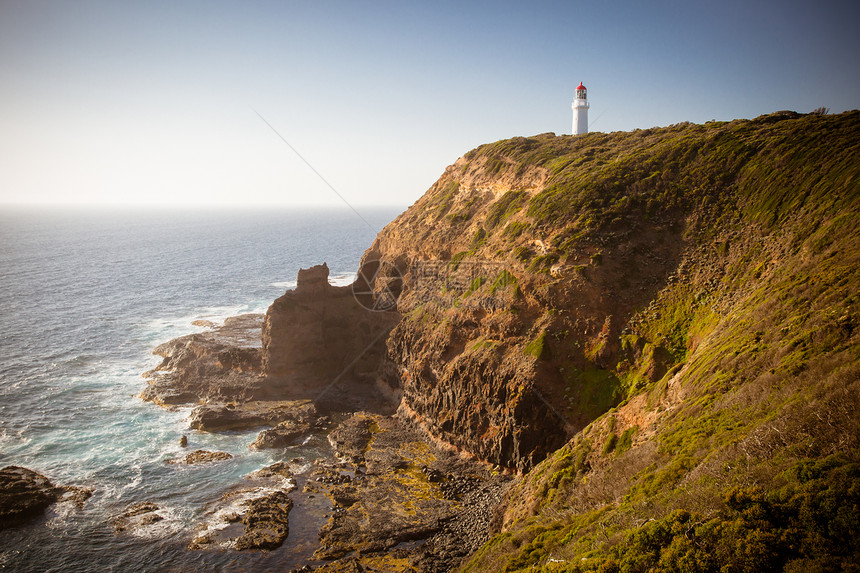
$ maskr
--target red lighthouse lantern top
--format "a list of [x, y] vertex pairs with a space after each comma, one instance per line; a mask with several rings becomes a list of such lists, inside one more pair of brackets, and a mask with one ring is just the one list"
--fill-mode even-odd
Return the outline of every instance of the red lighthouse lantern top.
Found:
[[576, 98], [579, 99], [586, 99], [586, 95], [587, 91], [585, 86], [584, 86], [581, 81], [579, 85], [576, 89]]

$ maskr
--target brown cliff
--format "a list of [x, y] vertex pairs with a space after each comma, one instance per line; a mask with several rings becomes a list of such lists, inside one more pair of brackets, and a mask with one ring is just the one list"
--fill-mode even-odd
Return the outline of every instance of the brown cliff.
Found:
[[266, 314], [262, 332], [262, 369], [266, 379], [266, 394], [270, 396], [311, 399], [318, 403], [337, 408], [355, 409], [351, 401], [360, 400], [364, 391], [369, 395], [376, 393], [371, 389], [378, 365], [385, 348], [385, 337], [398, 318], [396, 312], [373, 309], [373, 295], [368, 292], [361, 278], [354, 285], [339, 287], [328, 284], [328, 268], [326, 263], [299, 271], [296, 289], [288, 291], [271, 305]]
[[[548, 134], [504, 140], [477, 148], [456, 161], [416, 203], [383, 230], [362, 259], [388, 261], [402, 276], [403, 288], [396, 307], [402, 318], [388, 338], [381, 378], [402, 389], [404, 410], [437, 437], [498, 465], [526, 471], [598, 417], [655, 382], [684, 360], [708, 334], [716, 319], [742, 295], [741, 285], [723, 285], [731, 253], [750, 253], [774, 240], [772, 228], [803, 207], [811, 213], [803, 223], [809, 232], [826, 217], [813, 210], [847, 198], [841, 188], [850, 188], [847, 173], [858, 115], [854, 112], [837, 117], [780, 113], [752, 120], [659, 128], [573, 138]], [[810, 168], [811, 157], [830, 163]]]

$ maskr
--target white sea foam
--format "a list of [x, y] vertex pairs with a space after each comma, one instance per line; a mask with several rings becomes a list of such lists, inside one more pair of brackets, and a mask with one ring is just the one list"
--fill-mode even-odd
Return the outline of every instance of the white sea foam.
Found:
[[207, 327], [193, 324], [197, 321], [206, 321], [221, 326], [227, 318], [243, 314], [264, 314], [270, 302], [254, 302], [256, 303], [206, 307], [179, 316], [151, 319], [144, 324], [142, 336], [144, 340], [161, 343], [185, 335], [203, 331]]
[[175, 535], [182, 532], [188, 528], [190, 524], [189, 516], [181, 509], [177, 507], [168, 506], [166, 507], [160, 507], [152, 513], [158, 515], [161, 519], [152, 523], [140, 524], [128, 528], [124, 533], [142, 539], [155, 539], [164, 538]]

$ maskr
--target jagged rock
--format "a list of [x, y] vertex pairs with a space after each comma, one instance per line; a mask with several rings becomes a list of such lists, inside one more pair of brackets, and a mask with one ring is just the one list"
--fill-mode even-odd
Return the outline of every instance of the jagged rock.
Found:
[[268, 449], [285, 447], [292, 444], [294, 440], [308, 433], [312, 428], [312, 424], [307, 422], [299, 422], [290, 420], [280, 423], [273, 428], [262, 431], [250, 446], [252, 449]]
[[292, 500], [282, 491], [277, 491], [268, 495], [247, 501], [247, 511], [241, 520], [245, 527], [244, 533], [236, 539], [235, 546], [236, 550], [257, 549], [274, 549], [280, 546], [289, 534], [289, 524], [288, 519], [289, 513], [293, 506]]
[[46, 508], [55, 503], [70, 503], [80, 509], [93, 494], [93, 489], [79, 486], [56, 486], [45, 476], [27, 468], [16, 466], [8, 466], [0, 470], [0, 529], [21, 524], [43, 514]]
[[131, 505], [121, 514], [111, 519], [111, 522], [116, 532], [125, 532], [142, 528], [161, 521], [165, 518], [156, 512], [161, 509], [158, 505], [152, 502], [140, 502]]
[[263, 382], [261, 375], [261, 337], [262, 315], [247, 314], [228, 318], [221, 327], [214, 327], [207, 331], [176, 338], [155, 348], [153, 353], [164, 358], [160, 366], [143, 374], [149, 383], [141, 394], [141, 398], [163, 406], [212, 401], [247, 400], [257, 394]]
[[342, 389], [352, 385], [354, 381], [373, 378], [384, 350], [384, 336], [397, 320], [396, 312], [374, 312], [361, 303], [352, 286], [336, 287], [328, 283], [328, 266], [324, 264], [299, 271], [296, 290], [288, 291], [271, 305], [266, 313], [262, 337], [263, 356], [262, 367], [267, 380], [266, 391], [275, 396], [288, 396], [310, 398], [334, 408], [342, 408], [341, 402], [353, 393]]
[[297, 407], [291, 410], [288, 417], [280, 422], [273, 428], [262, 431], [250, 446], [254, 449], [281, 448], [292, 444], [294, 440], [310, 432], [317, 427], [316, 411], [312, 403], [301, 407]]
[[43, 514], [44, 510], [58, 500], [63, 490], [55, 486], [47, 477], [32, 470], [17, 466], [8, 466], [0, 470], [0, 529], [19, 524]]
[[245, 479], [252, 479], [271, 478], [280, 476], [282, 478], [292, 478], [293, 476], [292, 472], [288, 463], [282, 462], [277, 462], [275, 463], [255, 471], [248, 475]]
[[[294, 504], [287, 494], [296, 487], [286, 463], [277, 463], [251, 473], [245, 477], [246, 482], [226, 493], [208, 509], [199, 533], [192, 541], [188, 548], [201, 549], [212, 547], [230, 548], [238, 550], [274, 549], [280, 546], [289, 535], [289, 514]], [[239, 528], [227, 527], [231, 524], [241, 524]]]
[[379, 419], [364, 413], [357, 413], [340, 424], [330, 433], [329, 440], [335, 449], [336, 455], [349, 460], [356, 464], [362, 463], [369, 443], [372, 437], [371, 427]]
[[208, 404], [195, 407], [189, 418], [189, 424], [191, 428], [205, 431], [217, 431], [245, 429], [269, 425], [275, 425], [283, 421], [311, 419], [315, 416], [315, 407], [309, 400], [298, 400], [296, 401], [254, 401], [242, 403]]
[[215, 452], [203, 450], [197, 450], [186, 455], [186, 457], [167, 460], [167, 463], [172, 464], [185, 464], [189, 465], [203, 463], [222, 461], [228, 460], [233, 458], [233, 456], [226, 452]]
[[93, 494], [93, 490], [90, 488], [78, 486], [61, 486], [62, 492], [58, 500], [58, 503], [62, 503], [67, 502], [71, 503], [79, 509], [82, 509]]

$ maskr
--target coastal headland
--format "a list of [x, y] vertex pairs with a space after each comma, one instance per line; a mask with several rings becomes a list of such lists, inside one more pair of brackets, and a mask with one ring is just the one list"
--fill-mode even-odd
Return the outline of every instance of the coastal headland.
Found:
[[[164, 362], [149, 374], [141, 397], [165, 408], [192, 406], [190, 429], [210, 432], [260, 429], [250, 448], [281, 448], [312, 435], [325, 436], [333, 450], [332, 458], [272, 465], [225, 492], [189, 544], [190, 549], [267, 550], [288, 539], [293, 508], [322, 498], [330, 511], [320, 517], [319, 541], [304, 571], [459, 571], [834, 570], [860, 560], [860, 442], [860, 226], [860, 111], [839, 114], [779, 112], [748, 120], [686, 124], [623, 133], [519, 137], [479, 146], [454, 162], [419, 200], [382, 230], [364, 254], [353, 286], [331, 286], [325, 264], [298, 271], [297, 287], [274, 301], [265, 315], [246, 315], [157, 347]], [[145, 526], [158, 501], [130, 509], [116, 527]], [[191, 452], [175, 463], [219, 463], [219, 452]]]

